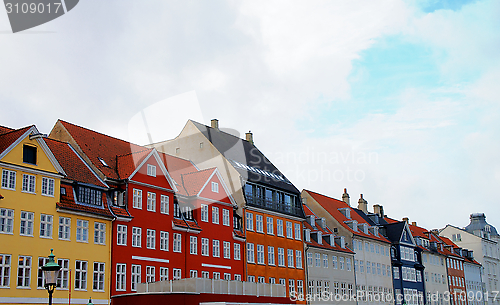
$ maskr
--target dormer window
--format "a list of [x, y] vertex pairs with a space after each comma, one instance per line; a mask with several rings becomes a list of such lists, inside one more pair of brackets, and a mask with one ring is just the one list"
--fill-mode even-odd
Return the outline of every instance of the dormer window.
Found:
[[310, 233], [311, 233], [310, 229], [305, 229], [304, 232], [304, 237], [306, 242], [310, 242]]
[[23, 162], [26, 163], [36, 165], [37, 157], [37, 148], [36, 146], [24, 145], [23, 148]]
[[173, 206], [174, 213], [174, 217], [179, 218], [180, 218], [181, 214], [180, 216], [180, 210], [178, 202], [174, 202], [174, 208]]
[[87, 187], [79, 186], [77, 190], [78, 196], [78, 202], [83, 203], [89, 204], [91, 205], [102, 206], [102, 195], [101, 191], [93, 189]]
[[185, 218], [185, 219], [189, 220], [193, 220], [193, 213], [191, 207], [187, 206], [183, 208], [183, 215]]
[[350, 213], [350, 209], [348, 208], [341, 208], [337, 209], [348, 219], [351, 219]]
[[156, 177], [156, 166], [149, 164], [147, 164], [147, 175], [149, 176]]
[[103, 166], [108, 167], [110, 166], [105, 162], [105, 160], [100, 157], [98, 157], [99, 162], [100, 161]]
[[217, 193], [219, 193], [219, 184], [216, 182], [212, 182], [211, 185], [212, 192]]
[[319, 231], [317, 233], [317, 240], [318, 244], [322, 244], [322, 233], [323, 232]]

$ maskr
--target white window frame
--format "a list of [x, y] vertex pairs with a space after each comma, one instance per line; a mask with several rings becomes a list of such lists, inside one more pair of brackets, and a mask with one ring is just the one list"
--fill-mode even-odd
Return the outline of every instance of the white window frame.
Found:
[[254, 245], [253, 243], [247, 243], [247, 262], [250, 263], [255, 263]]
[[88, 228], [89, 228], [88, 224], [89, 224], [87, 220], [77, 219], [76, 232], [76, 241], [79, 242], [88, 243]]
[[51, 178], [46, 177], [42, 177], [42, 181], [41, 194], [44, 196], [54, 197], [55, 184], [55, 180]]
[[36, 176], [34, 175], [27, 174], [23, 174], [23, 181], [22, 188], [22, 192], [26, 193], [35, 194], [36, 188]]
[[[42, 238], [47, 238], [51, 239], [52, 237], [53, 219], [53, 215], [44, 214], [40, 214], [40, 226], [39, 237]], [[87, 240], [88, 238], [88, 228], [87, 230]]]
[[137, 284], [141, 283], [141, 265], [133, 264], [131, 264], [131, 291], [137, 291]]
[[294, 224], [295, 232], [295, 239], [297, 240], [301, 240], [301, 234], [302, 228], [301, 230], [301, 225], [300, 223], [296, 223]]
[[143, 190], [134, 188], [133, 191], [133, 203], [132, 207], [138, 209], [142, 209], [142, 191]]
[[215, 257], [220, 257], [220, 241], [214, 239], [212, 242], [212, 256]]
[[160, 206], [160, 213], [163, 214], [169, 215], [169, 197], [166, 195], [161, 195], [160, 197], [161, 201]]
[[182, 235], [179, 233], [174, 233], [173, 240], [173, 252], [180, 253], [182, 253]]
[[[17, 278], [17, 287], [20, 288], [30, 288], [31, 280], [32, 257], [30, 256], [19, 255], [18, 259]], [[20, 279], [22, 283], [20, 286], [19, 283]]]
[[217, 193], [219, 193], [219, 184], [216, 182], [211, 182], [211, 188], [212, 192]]
[[197, 237], [195, 236], [190, 236], [190, 254], [195, 255], [197, 255]]
[[103, 262], [94, 262], [93, 265], [93, 291], [104, 292], [105, 290], [105, 263]]
[[267, 234], [270, 235], [274, 235], [274, 222], [272, 217], [267, 217], [266, 220]]
[[156, 173], [156, 167], [155, 165], [147, 164], [147, 175], [152, 177], [156, 177], [157, 176]]
[[265, 265], [264, 247], [264, 245], [257, 244], [257, 264], [260, 264]]
[[212, 206], [212, 223], [215, 224], [219, 224], [220, 219], [219, 214], [219, 208], [214, 206]]
[[106, 244], [106, 224], [104, 223], [99, 222], [95, 221], [94, 224], [94, 242], [95, 244], [104, 245]]
[[118, 291], [126, 291], [126, 264], [122, 263], [117, 263], [116, 266], [116, 281], [115, 290]]
[[276, 221], [277, 227], [276, 225], [277, 229], [277, 236], [284, 237], [283, 226], [283, 220], [279, 219], [277, 219]]
[[[88, 263], [87, 261], [79, 260], [75, 260], [75, 276], [74, 287], [75, 291], [79, 290], [80, 291], [87, 291], [87, 282], [88, 276], [87, 278]], [[80, 268], [77, 268], [78, 264], [80, 264]], [[77, 285], [78, 282], [78, 287]]]
[[117, 245], [126, 246], [127, 244], [127, 226], [125, 225], [117, 224]]
[[182, 270], [177, 268], [173, 268], [173, 280], [181, 279], [182, 275]]
[[147, 191], [147, 211], [156, 212], [156, 193]]
[[13, 234], [14, 214], [14, 210], [12, 209], [0, 208], [0, 233], [7, 234]]
[[301, 269], [303, 268], [302, 261], [302, 252], [303, 251], [299, 250], [294, 251], [296, 252], [296, 268]]
[[132, 247], [142, 248], [142, 228], [138, 227], [132, 227]]
[[255, 216], [255, 232], [260, 233], [264, 233], [263, 220], [263, 215], [257, 214]]
[[268, 246], [268, 264], [272, 266], [276, 265], [275, 264], [275, 256], [274, 247], [272, 246]]
[[230, 226], [230, 214], [228, 209], [223, 209], [223, 225], [226, 226]]
[[241, 248], [240, 244], [234, 243], [233, 242], [234, 254], [234, 260], [241, 260]]
[[285, 267], [285, 255], [284, 248], [278, 248], [278, 266], [281, 267]]
[[292, 249], [287, 249], [287, 257], [288, 267], [291, 268], [295, 268], [294, 261], [294, 250]]
[[249, 212], [246, 212], [245, 222], [246, 224], [246, 230], [249, 231], [253, 231], [254, 229], [253, 218], [253, 214]]
[[61, 268], [58, 275], [56, 287], [62, 289], [68, 289], [69, 287], [69, 259], [64, 259], [58, 258], [57, 262]]
[[201, 238], [201, 255], [204, 256], [209, 256], [209, 239], [207, 238]]
[[13, 190], [15, 190], [16, 186], [16, 171], [6, 170], [8, 169], [3, 169], [2, 172], [2, 181], [1, 185], [2, 189]]
[[156, 230], [152, 229], [147, 229], [147, 237], [146, 248], [149, 249], [156, 249]]
[[146, 266], [146, 283], [150, 283], [155, 282], [155, 266]]
[[231, 259], [231, 243], [226, 241], [223, 241], [223, 254], [225, 259]]
[[201, 221], [204, 222], [208, 222], [208, 205], [202, 204], [201, 205]]
[[33, 237], [34, 225], [34, 212], [21, 211], [20, 216], [20, 235], [23, 236], [28, 236]]
[[287, 238], [292, 239], [293, 239], [293, 226], [292, 222], [286, 221], [286, 232]]
[[160, 250], [163, 251], [169, 251], [169, 232], [164, 231], [160, 231]]
[[168, 269], [170, 268], [164, 267], [160, 267], [160, 281], [167, 281], [169, 278], [169, 271]]
[[59, 220], [58, 235], [59, 240], [68, 240], [69, 242], [71, 235], [71, 218], [69, 217], [65, 217], [59, 216]]
[[9, 288], [10, 286], [10, 276], [11, 270], [12, 256], [9, 254], [0, 254], [0, 287], [3, 288]]

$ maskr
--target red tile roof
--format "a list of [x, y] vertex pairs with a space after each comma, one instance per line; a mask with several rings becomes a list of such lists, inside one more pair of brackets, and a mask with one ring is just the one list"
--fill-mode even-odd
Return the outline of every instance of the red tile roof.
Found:
[[[355, 235], [367, 238], [378, 240], [383, 242], [390, 243], [386, 238], [379, 234], [379, 236], [376, 236], [369, 232], [366, 234], [361, 231], [355, 231], [348, 226], [344, 221], [356, 220], [359, 224], [363, 223], [367, 223], [363, 218], [346, 203], [342, 201], [323, 195], [308, 190], [304, 190], [315, 200], [333, 217], [346, 229]], [[350, 208], [350, 213], [351, 219], [349, 219], [343, 214], [338, 210], [340, 208]]]
[[[342, 248], [338, 245], [335, 243], [333, 247], [325, 241], [324, 241], [320, 244], [312, 239], [310, 239], [310, 242], [304, 241], [308, 245], [320, 248], [331, 250], [339, 251], [349, 253], [354, 253], [354, 252], [347, 248]], [[317, 232], [321, 232], [323, 236], [328, 235], [333, 233], [328, 227], [322, 228], [322, 227], [318, 225], [314, 227], [311, 226], [308, 222], [304, 222], [304, 227], [310, 230], [312, 234], [313, 233]], [[315, 214], [311, 211], [307, 205], [303, 205], [304, 210], [306, 217], [312, 215], [313, 215], [317, 218]]]
[[[117, 167], [117, 156], [120, 156], [132, 153], [144, 151], [145, 147], [141, 146], [103, 134], [60, 120], [57, 121], [69, 132], [80, 148], [87, 156], [94, 165], [107, 177], [111, 179], [120, 179]], [[99, 159], [100, 157], [107, 165], [106, 167]]]
[[129, 212], [123, 207], [111, 206], [110, 208], [112, 212], [115, 216], [122, 217], [133, 218]]
[[74, 196], [73, 187], [68, 184], [63, 184], [61, 185], [65, 190], [65, 195], [61, 194], [60, 201], [56, 205], [57, 208], [73, 211], [84, 212], [92, 214], [111, 218], [113, 217], [112, 213], [108, 210], [107, 199], [105, 193], [102, 193], [103, 201], [103, 208], [95, 207], [88, 205], [76, 204]]
[[29, 129], [35, 125], [31, 125], [26, 127], [1, 134], [0, 135], [0, 153], [4, 152], [5, 150], [19, 138]]
[[169, 155], [158, 151], [158, 153], [172, 179], [178, 184], [182, 184], [182, 180], [181, 175], [199, 171], [198, 170], [191, 161], [174, 156]]
[[70, 146], [69, 144], [56, 140], [48, 138], [43, 138], [48, 146], [59, 163], [63, 168], [66, 174], [68, 179], [89, 184], [107, 188], [108, 186], [101, 181], [80, 158], [76, 153]]
[[210, 177], [214, 172], [216, 168], [207, 169], [195, 172], [183, 174], [181, 177], [182, 179], [182, 183], [185, 189], [188, 196], [193, 196], [197, 195]]
[[130, 177], [130, 176], [136, 169], [145, 158], [151, 153], [152, 149], [144, 148], [143, 150], [123, 155], [117, 156], [117, 166], [118, 176], [122, 179], [126, 179]]
[[241, 239], [245, 239], [245, 235], [240, 230], [234, 229], [233, 230], [233, 237], [239, 238]]
[[14, 131], [15, 129], [8, 127], [0, 125], [0, 135], [8, 132]]
[[424, 228], [413, 225], [409, 225], [409, 227], [413, 237], [420, 237], [425, 239], [429, 239], [427, 234], [430, 232]]

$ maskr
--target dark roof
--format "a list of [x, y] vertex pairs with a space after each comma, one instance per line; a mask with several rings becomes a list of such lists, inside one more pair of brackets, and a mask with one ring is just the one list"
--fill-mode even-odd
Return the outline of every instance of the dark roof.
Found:
[[231, 162], [233, 166], [243, 177], [247, 177], [248, 181], [271, 187], [299, 195], [300, 193], [298, 189], [274, 166], [258, 148], [251, 143], [247, 141], [218, 129], [214, 128], [192, 121], [192, 122], [198, 129], [217, 149], [222, 155]]
[[399, 243], [402, 234], [405, 227], [405, 222], [401, 221], [402, 222], [398, 222], [384, 225], [386, 229], [386, 233], [387, 237], [391, 242], [395, 243]]
[[470, 215], [470, 224], [464, 228], [468, 233], [474, 234], [474, 231], [480, 230], [491, 234], [492, 235], [498, 235], [498, 233], [495, 227], [491, 225], [486, 222], [486, 217], [484, 213], [476, 213]]
[[103, 183], [90, 169], [82, 160], [70, 146], [69, 144], [56, 140], [48, 138], [43, 138], [48, 146], [59, 163], [63, 168], [67, 176], [66, 177], [71, 180], [84, 183], [98, 186], [107, 188], [108, 186]]

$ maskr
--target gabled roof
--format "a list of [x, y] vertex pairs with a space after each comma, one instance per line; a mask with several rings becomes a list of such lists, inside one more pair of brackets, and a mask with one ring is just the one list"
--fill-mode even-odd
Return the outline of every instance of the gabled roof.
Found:
[[210, 168], [208, 169], [194, 172], [185, 174], [182, 175], [181, 180], [182, 178], [182, 183], [186, 192], [186, 195], [190, 196], [194, 196], [199, 194], [202, 189], [206, 184], [208, 179], [212, 176], [216, 169], [214, 168]]
[[[342, 248], [335, 242], [333, 247], [327, 242], [323, 240], [321, 244], [311, 238], [309, 242], [304, 239], [304, 243], [311, 246], [324, 249], [344, 252], [349, 253], [355, 253], [348, 248]], [[302, 223], [304, 223], [304, 228], [309, 230], [313, 233], [321, 232], [322, 236], [330, 235], [334, 236], [334, 233], [326, 225], [324, 229], [318, 225], [312, 226], [306, 221]], [[317, 217], [314, 213], [307, 205], [303, 205], [306, 217], [312, 215], [317, 219]]]
[[196, 167], [191, 161], [174, 156], [169, 155], [158, 151], [159, 156], [169, 173], [173, 180], [178, 184], [182, 184], [182, 180], [181, 175], [198, 171]]
[[15, 129], [8, 127], [0, 125], [0, 135], [8, 132], [14, 131]]
[[66, 178], [75, 181], [98, 186], [101, 187], [108, 188], [108, 185], [103, 182], [84, 162], [72, 148], [69, 144], [56, 140], [48, 138], [44, 139], [50, 149], [57, 160], [64, 170], [66, 174]]
[[24, 134], [31, 128], [35, 126], [33, 125], [15, 130], [8, 131], [4, 133], [0, 134], [0, 154], [1, 154], [15, 142]]
[[144, 148], [142, 151], [131, 152], [126, 154], [117, 156], [117, 167], [118, 175], [120, 179], [125, 179], [129, 178], [131, 174], [135, 171], [141, 162], [150, 154], [153, 149]]
[[[342, 201], [320, 194], [307, 190], [303, 190], [306, 192], [315, 200], [334, 218], [339, 222], [341, 226], [349, 231], [353, 234], [362, 237], [369, 238], [389, 243], [387, 239], [380, 234], [377, 237], [370, 232], [367, 234], [359, 230], [355, 231], [345, 223], [355, 219], [359, 224], [363, 223], [367, 223], [363, 217], [358, 214], [355, 210], [346, 203]], [[351, 215], [351, 219], [349, 219], [338, 210], [343, 208], [347, 208], [351, 210], [350, 217]]]
[[96, 207], [89, 205], [77, 204], [74, 195], [73, 186], [69, 184], [63, 184], [60, 186], [65, 188], [65, 194], [61, 194], [60, 198], [60, 202], [56, 203], [56, 207], [63, 210], [77, 212], [83, 212], [91, 214], [108, 218], [113, 218], [113, 214], [109, 211], [107, 203], [107, 198], [104, 192], [101, 194], [103, 202], [103, 207]]
[[425, 239], [429, 239], [428, 235], [429, 233], [430, 232], [426, 229], [415, 225], [409, 225], [410, 230], [413, 236], [416, 237], [420, 237]]
[[274, 166], [258, 148], [251, 143], [247, 141], [225, 132], [218, 129], [207, 126], [191, 120], [194, 125], [215, 147], [222, 155], [231, 162], [233, 166], [243, 177], [247, 177], [248, 181], [254, 182], [299, 195], [299, 190]]
[[405, 221], [401, 221], [399, 222], [391, 223], [384, 225], [388, 239], [392, 241], [393, 242], [399, 243], [401, 241], [403, 234], [406, 230], [410, 235], [410, 240], [412, 244], [416, 244], [415, 243], [406, 222]]
[[122, 156], [133, 153], [132, 154], [144, 151], [147, 148], [119, 139], [82, 127], [70, 123], [59, 119], [56, 124], [60, 123], [69, 133], [79, 147], [87, 156], [94, 166], [100, 170], [107, 178], [117, 180], [121, 179], [118, 169], [118, 156]]
[[[452, 249], [457, 248], [460, 248], [449, 239], [447, 237], [441, 236], [434, 236], [444, 244], [452, 247]], [[443, 252], [444, 255], [453, 256], [458, 259], [463, 259], [465, 258], [455, 253], [453, 250], [451, 251], [445, 248]]]

